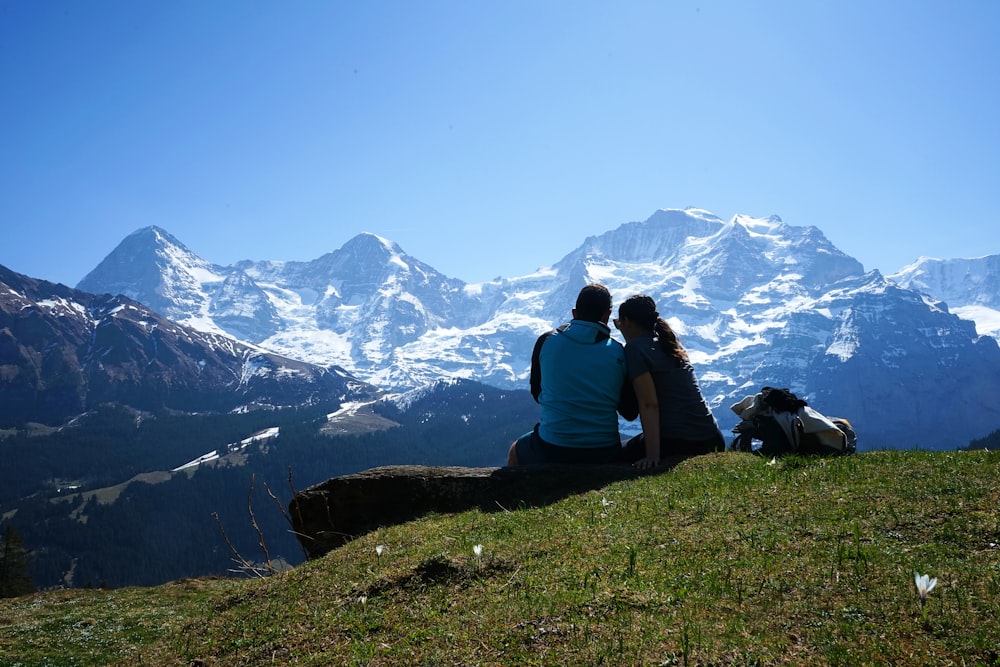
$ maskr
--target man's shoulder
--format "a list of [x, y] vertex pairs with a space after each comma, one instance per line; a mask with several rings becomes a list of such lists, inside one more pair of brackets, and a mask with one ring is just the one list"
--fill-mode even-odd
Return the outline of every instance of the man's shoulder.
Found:
[[556, 328], [548, 330], [539, 335], [536, 340], [536, 344], [540, 344], [552, 336], [557, 335], [565, 331], [571, 324], [567, 323]]

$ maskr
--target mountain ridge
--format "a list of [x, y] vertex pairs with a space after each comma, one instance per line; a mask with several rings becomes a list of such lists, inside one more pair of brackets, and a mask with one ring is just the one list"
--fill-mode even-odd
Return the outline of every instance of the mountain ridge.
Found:
[[[855, 411], [858, 403], [844, 398], [821, 377], [860, 353], [867, 366], [852, 363], [852, 385], [865, 387], [862, 395], [881, 392], [903, 368], [916, 363], [944, 374], [922, 332], [932, 331], [951, 346], [957, 340], [977, 352], [953, 357], [961, 364], [977, 359], [982, 370], [1000, 369], [995, 340], [980, 341], [980, 335], [936, 300], [886, 289], [882, 273], [869, 270], [831, 244], [817, 227], [790, 225], [777, 216], [758, 218], [737, 214], [727, 222], [702, 209], [660, 209], [643, 222], [632, 222], [588, 239], [558, 261], [531, 274], [472, 284], [444, 276], [387, 240], [372, 234], [356, 236], [341, 248], [310, 262], [241, 262], [218, 271], [242, 272], [240, 291], [224, 302], [211, 282], [194, 302], [210, 304], [195, 312], [181, 296], [167, 303], [168, 315], [196, 327], [227, 327], [236, 335], [231, 319], [237, 315], [226, 303], [252, 302], [260, 307], [242, 311], [243, 330], [260, 332], [251, 342], [312, 363], [340, 365], [366, 382], [399, 391], [449, 377], [475, 379], [502, 387], [525, 387], [532, 343], [540, 333], [567, 319], [579, 287], [588, 282], [606, 283], [617, 303], [634, 293], [649, 293], [689, 350], [707, 397], [724, 427], [734, 423], [728, 405], [765, 385], [783, 385], [817, 403], [820, 411]], [[874, 446], [891, 446], [892, 439], [916, 437], [933, 441], [943, 437], [950, 447], [983, 435], [1000, 424], [1000, 411], [988, 406], [951, 437], [943, 426], [913, 435], [907, 424], [887, 425], [873, 417], [862, 417], [860, 426], [875, 438]], [[160, 272], [159, 279], [195, 274], [209, 263], [182, 266], [190, 250], [182, 247], [167, 255], [182, 262], [179, 268]], [[87, 285], [122, 285], [129, 281], [97, 269], [87, 276]], [[161, 289], [159, 293], [186, 295], [184, 282], [175, 289]], [[883, 316], [884, 312], [909, 323], [907, 329]], [[149, 292], [149, 287], [136, 284], [131, 293]], [[885, 301], [883, 310], [870, 303], [872, 298]], [[863, 304], [864, 317], [858, 317], [854, 303]], [[919, 388], [913, 398], [931, 401]], [[959, 375], [973, 377], [963, 369], [951, 369]], [[142, 273], [134, 270], [133, 279], [142, 282]]]
[[199, 331], [164, 318], [125, 295], [94, 294], [18, 274], [0, 265], [0, 370], [0, 424], [7, 426], [32, 421], [55, 425], [104, 403], [118, 403], [142, 410], [227, 411], [304, 405], [376, 391], [339, 368], [322, 367], [276, 354], [221, 333]]

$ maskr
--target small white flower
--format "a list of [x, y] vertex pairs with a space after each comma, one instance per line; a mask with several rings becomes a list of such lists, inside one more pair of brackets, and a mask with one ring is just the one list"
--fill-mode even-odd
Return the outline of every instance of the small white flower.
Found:
[[361, 605], [365, 605], [366, 604], [368, 599], [366, 595], [360, 595], [357, 600]]
[[776, 457], [772, 457], [772, 459], [765, 465], [776, 465]]
[[601, 502], [603, 507], [607, 507], [612, 505], [613, 503], [605, 498], [603, 496]]
[[921, 606], [925, 603], [927, 594], [934, 589], [937, 583], [937, 578], [930, 578], [928, 574], [920, 575], [919, 573], [915, 573], [915, 584], [921, 599]]
[[387, 549], [388, 548], [384, 545], [377, 545], [375, 548], [376, 553], [377, 557], [379, 557], [380, 558]]
[[477, 558], [481, 558], [482, 553], [483, 549], [483, 545], [479, 544], [477, 544], [473, 546], [473, 551], [475, 555]]

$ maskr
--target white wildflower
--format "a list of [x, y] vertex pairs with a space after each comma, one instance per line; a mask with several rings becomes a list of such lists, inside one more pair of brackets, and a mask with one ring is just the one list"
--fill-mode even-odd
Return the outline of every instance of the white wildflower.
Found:
[[922, 575], [918, 573], [915, 573], [915, 584], [920, 596], [921, 606], [925, 604], [927, 594], [937, 585], [937, 578], [931, 578], [926, 574]]

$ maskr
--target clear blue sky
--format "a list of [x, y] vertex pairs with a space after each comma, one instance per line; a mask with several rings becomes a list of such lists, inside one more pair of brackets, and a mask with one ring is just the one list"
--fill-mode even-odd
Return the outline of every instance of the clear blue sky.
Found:
[[666, 208], [697, 206], [723, 217], [780, 215], [789, 224], [818, 226], [833, 243], [871, 268], [890, 273], [921, 256], [968, 257], [1000, 253], [997, 229], [1000, 182], [1000, 1], [632, 1], [264, 1], [0, 0], [0, 264], [32, 276], [74, 285], [130, 232], [149, 225], [162, 226], [206, 260], [225, 265], [241, 259], [312, 260], [366, 230], [385, 236], [445, 274], [470, 282], [525, 274], [559, 259], [587, 238]]

